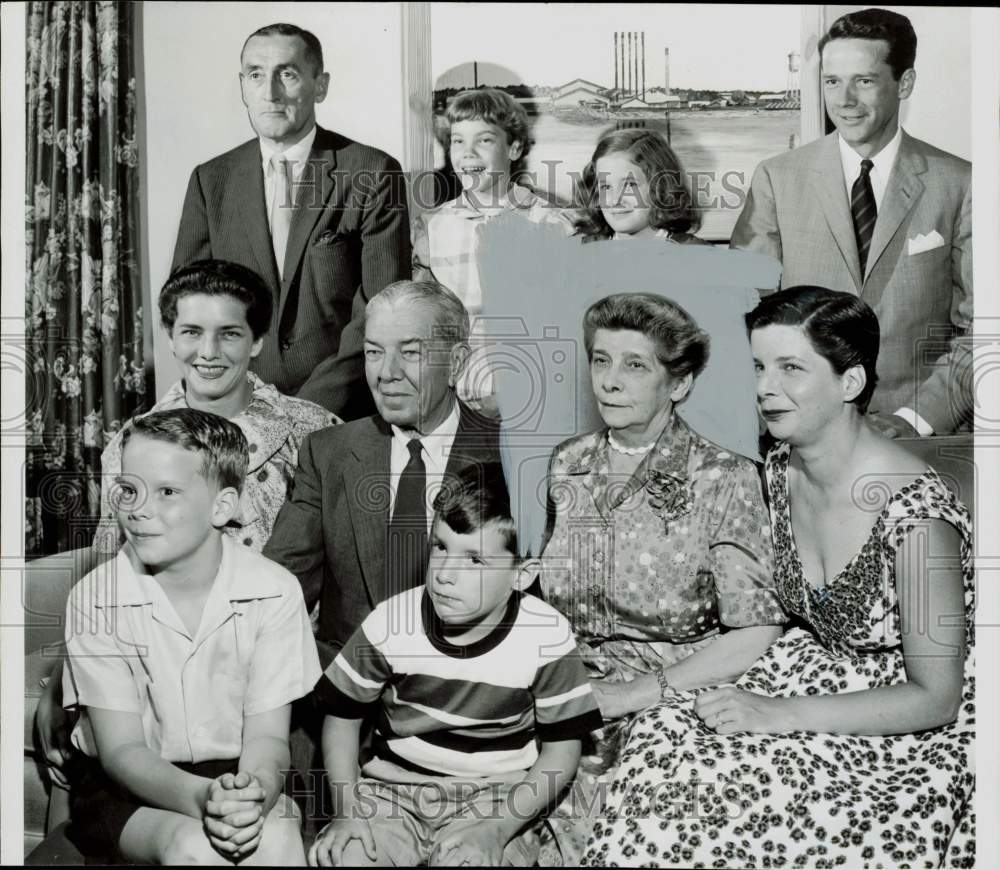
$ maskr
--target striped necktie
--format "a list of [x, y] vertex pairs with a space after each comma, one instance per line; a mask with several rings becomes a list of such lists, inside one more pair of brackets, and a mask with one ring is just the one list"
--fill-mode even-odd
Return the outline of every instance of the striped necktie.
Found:
[[862, 159], [860, 174], [852, 186], [851, 209], [858, 250], [861, 276], [864, 279], [870, 245], [877, 216], [877, 209], [869, 173], [874, 165], [870, 159]]

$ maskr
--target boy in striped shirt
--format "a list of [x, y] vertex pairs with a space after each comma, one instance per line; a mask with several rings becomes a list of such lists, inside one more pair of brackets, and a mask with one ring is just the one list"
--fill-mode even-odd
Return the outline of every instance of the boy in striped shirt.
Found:
[[[537, 574], [538, 560], [519, 558], [514, 524], [500, 464], [474, 465], [441, 489], [435, 504], [431, 557], [424, 586], [403, 592], [376, 607], [327, 670], [314, 691], [327, 714], [323, 732], [324, 760], [338, 798], [337, 817], [321, 831], [308, 856], [310, 865], [532, 865], [537, 857], [536, 821], [574, 777], [581, 754], [581, 738], [603, 724], [566, 619], [538, 598], [521, 593]], [[359, 769], [359, 749], [362, 719], [375, 713], [372, 758]]]

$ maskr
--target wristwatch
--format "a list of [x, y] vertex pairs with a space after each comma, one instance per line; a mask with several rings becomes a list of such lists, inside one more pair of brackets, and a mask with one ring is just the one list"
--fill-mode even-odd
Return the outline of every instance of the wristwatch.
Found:
[[665, 700], [669, 696], [676, 694], [676, 690], [669, 684], [664, 670], [658, 670], [656, 673], [656, 678], [660, 687], [660, 694], [661, 700]]

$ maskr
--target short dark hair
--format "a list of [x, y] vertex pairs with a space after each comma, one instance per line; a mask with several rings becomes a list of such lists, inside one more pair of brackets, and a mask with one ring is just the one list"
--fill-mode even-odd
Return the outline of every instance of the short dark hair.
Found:
[[450, 144], [451, 124], [468, 120], [482, 120], [503, 130], [509, 145], [516, 141], [521, 144], [521, 153], [517, 160], [512, 161], [512, 177], [523, 168], [525, 159], [531, 147], [529, 118], [526, 109], [505, 91], [495, 88], [484, 87], [463, 91], [457, 94], [447, 108], [445, 114], [446, 123], [438, 130], [442, 146], [448, 151]]
[[245, 305], [247, 322], [255, 340], [266, 334], [270, 326], [274, 305], [272, 292], [256, 272], [238, 264], [223, 260], [207, 259], [195, 261], [174, 271], [170, 276], [160, 292], [158, 303], [162, 325], [170, 334], [176, 321], [178, 301], [187, 296], [198, 294], [213, 296], [230, 296]]
[[708, 360], [710, 343], [709, 337], [697, 324], [688, 312], [675, 302], [654, 294], [628, 293], [608, 296], [591, 305], [585, 313], [583, 323], [584, 341], [588, 359], [592, 356], [595, 332], [599, 329], [610, 330], [628, 330], [640, 332], [653, 342], [657, 357], [673, 378], [680, 378], [690, 374], [695, 378], [703, 370]]
[[577, 187], [576, 199], [583, 216], [576, 227], [583, 236], [594, 238], [610, 238], [614, 233], [600, 209], [600, 187], [596, 164], [599, 159], [610, 154], [623, 153], [644, 173], [649, 182], [650, 225], [654, 228], [683, 233], [697, 226], [697, 218], [690, 194], [684, 181], [682, 167], [675, 153], [660, 134], [651, 130], [635, 129], [616, 131], [604, 135], [599, 141]]
[[321, 43], [313, 33], [295, 25], [286, 23], [274, 23], [255, 30], [245, 41], [240, 55], [241, 63], [248, 42], [254, 37], [279, 35], [284, 36], [299, 37], [305, 44], [305, 58], [311, 64], [314, 77], [324, 73], [324, 63]]
[[860, 414], [866, 411], [877, 384], [876, 366], [880, 340], [880, 329], [877, 317], [869, 305], [856, 295], [816, 286], [801, 285], [789, 288], [765, 297], [745, 318], [748, 333], [770, 325], [800, 326], [815, 351], [829, 362], [836, 374], [841, 375], [853, 366], [862, 365], [866, 375], [865, 388], [852, 400]]
[[154, 412], [134, 418], [123, 429], [121, 442], [122, 452], [132, 436], [141, 436], [177, 445], [187, 450], [201, 453], [203, 457], [202, 473], [206, 480], [214, 481], [220, 488], [234, 487], [239, 491], [242, 487], [249, 461], [249, 449], [247, 440], [240, 427], [220, 415], [189, 408], [182, 408]]
[[453, 531], [462, 535], [476, 532], [489, 524], [495, 524], [502, 533], [505, 547], [515, 558], [519, 556], [516, 525], [512, 516], [506, 481], [501, 464], [496, 462], [469, 465], [453, 477], [446, 478], [434, 502], [434, 509], [438, 516]]
[[837, 19], [817, 44], [821, 61], [824, 47], [831, 41], [838, 39], [856, 39], [885, 40], [889, 49], [886, 60], [897, 82], [905, 71], [914, 67], [917, 45], [917, 37], [910, 21], [906, 16], [886, 9], [871, 8], [846, 14]]

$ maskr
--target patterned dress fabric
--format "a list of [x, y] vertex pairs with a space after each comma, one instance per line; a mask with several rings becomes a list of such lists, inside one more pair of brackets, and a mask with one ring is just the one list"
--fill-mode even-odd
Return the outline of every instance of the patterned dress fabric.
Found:
[[[286, 498], [297, 467], [299, 444], [313, 431], [341, 422], [337, 416], [309, 401], [281, 394], [274, 386], [266, 383], [249, 371], [247, 377], [253, 388], [249, 404], [244, 412], [231, 420], [241, 428], [249, 443], [250, 459], [237, 515], [224, 530], [236, 540], [259, 553], [267, 541], [279, 512]], [[114, 476], [121, 472], [121, 433], [117, 433], [102, 453], [101, 519], [93, 545], [106, 553], [117, 553], [121, 540], [110, 498]], [[179, 380], [149, 412], [187, 407], [183, 383]]]
[[[549, 490], [556, 521], [543, 554], [542, 586], [547, 601], [569, 618], [578, 641], [578, 651], [592, 679], [625, 681], [666, 668], [716, 640], [721, 626], [733, 628], [784, 623], [785, 616], [773, 588], [770, 528], [757, 471], [751, 461], [723, 449], [696, 434], [675, 414], [642, 464], [629, 479], [617, 479], [610, 473], [607, 429], [566, 441], [556, 449], [550, 469]], [[576, 865], [600, 807], [600, 797], [617, 768], [620, 738], [631, 717], [606, 722], [585, 751], [573, 790], [548, 820], [556, 839], [543, 844], [542, 865]]]
[[964, 690], [957, 722], [938, 729], [888, 736], [858, 736], [815, 733], [716, 735], [693, 713], [693, 693], [681, 693], [637, 717], [627, 739], [617, 777], [608, 790], [605, 817], [596, 824], [582, 862], [589, 866], [631, 866], [752, 867], [973, 866], [975, 857], [972, 803], [974, 787], [974, 585], [970, 516], [931, 468], [888, 498], [864, 546], [835, 578], [819, 589], [806, 582], [792, 536], [787, 491], [788, 445], [780, 444], [769, 453], [766, 469], [774, 533], [777, 590], [787, 610], [805, 623], [782, 636], [736, 683], [742, 689], [774, 697], [855, 692], [905, 681], [899, 607], [893, 573], [895, 553], [915, 526], [927, 519], [945, 520], [959, 530], [968, 629]]

